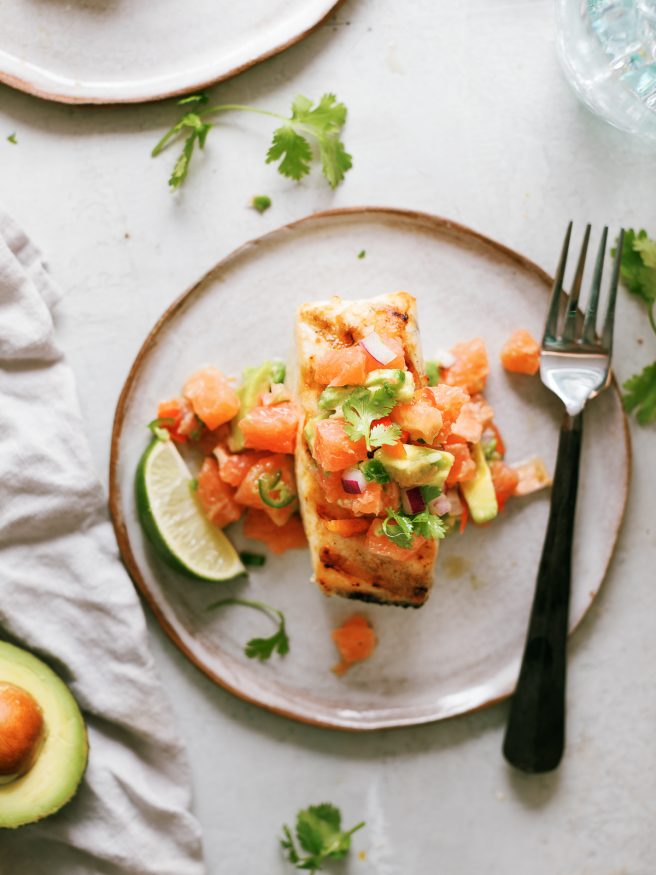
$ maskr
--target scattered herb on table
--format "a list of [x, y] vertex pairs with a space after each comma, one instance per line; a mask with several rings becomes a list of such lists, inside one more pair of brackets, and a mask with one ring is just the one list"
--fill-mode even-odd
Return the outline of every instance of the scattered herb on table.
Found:
[[[624, 285], [630, 293], [643, 300], [647, 308], [647, 314], [651, 328], [656, 335], [656, 241], [649, 238], [646, 231], [641, 230], [637, 233], [631, 228], [625, 232], [621, 259], [620, 274]], [[656, 421], [656, 361], [624, 382], [623, 386], [625, 393], [623, 400], [625, 408], [629, 413], [634, 412], [639, 423], [643, 425]]]
[[246, 567], [261, 567], [265, 565], [266, 561], [266, 556], [264, 555], [248, 551], [241, 551], [239, 555], [242, 562]]
[[[298, 869], [315, 873], [322, 870], [322, 863], [328, 860], [342, 860], [350, 850], [352, 834], [366, 825], [362, 821], [348, 831], [341, 831], [341, 812], [337, 807], [329, 803], [324, 803], [298, 811], [295, 828], [297, 845], [291, 830], [287, 825], [283, 825], [283, 837], [280, 841], [283, 849], [287, 852], [288, 860]], [[301, 851], [307, 852], [304, 857]]]
[[276, 622], [278, 626], [277, 631], [271, 636], [267, 638], [252, 638], [246, 644], [244, 650], [245, 655], [249, 658], [256, 658], [262, 661], [268, 660], [275, 651], [281, 656], [289, 652], [289, 640], [286, 630], [284, 614], [279, 610], [263, 602], [234, 598], [228, 598], [213, 603], [208, 606], [208, 610], [218, 609], [227, 606], [240, 606], [252, 608], [264, 613]]
[[8, 136], [7, 137], [7, 141], [13, 144], [17, 144], [18, 143], [16, 135], [16, 133], [14, 132]]
[[357, 256], [358, 259], [364, 259], [366, 255], [366, 249], [365, 251], [364, 249], [360, 251]]
[[336, 188], [352, 165], [352, 158], [345, 148], [341, 135], [348, 109], [331, 93], [324, 94], [316, 105], [307, 97], [300, 95], [293, 100], [289, 117], [253, 106], [237, 104], [228, 104], [208, 106], [209, 98], [203, 93], [183, 98], [177, 104], [184, 107], [183, 115], [158, 142], [151, 153], [154, 158], [175, 140], [184, 136], [182, 150], [173, 168], [169, 181], [171, 188], [178, 189], [188, 175], [190, 163], [196, 147], [203, 149], [209, 132], [214, 125], [207, 119], [221, 113], [233, 111], [246, 111], [274, 118], [283, 123], [273, 131], [271, 144], [265, 158], [266, 163], [278, 162], [278, 171], [284, 176], [298, 181], [310, 172], [310, 164], [314, 159], [313, 144], [317, 150], [322, 172], [331, 187]]
[[262, 214], [271, 207], [272, 201], [270, 197], [266, 195], [257, 195], [252, 197], [251, 204], [252, 208], [256, 210], [258, 213]]

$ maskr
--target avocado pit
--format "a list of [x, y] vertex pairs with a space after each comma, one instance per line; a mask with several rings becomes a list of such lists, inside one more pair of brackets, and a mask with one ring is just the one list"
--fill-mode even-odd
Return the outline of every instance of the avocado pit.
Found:
[[45, 724], [41, 708], [34, 697], [21, 687], [10, 683], [0, 682], [0, 785], [8, 784], [27, 773], [31, 769], [39, 755], [45, 735]]

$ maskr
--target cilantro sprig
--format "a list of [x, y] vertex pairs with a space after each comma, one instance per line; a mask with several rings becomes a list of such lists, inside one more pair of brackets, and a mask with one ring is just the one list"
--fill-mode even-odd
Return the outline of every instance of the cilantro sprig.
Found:
[[[636, 233], [634, 229], [630, 229], [625, 232], [620, 267], [620, 273], [622, 281], [627, 290], [645, 303], [651, 328], [656, 334], [656, 241], [649, 238], [645, 229]], [[623, 386], [625, 393], [623, 400], [625, 409], [630, 413], [634, 412], [639, 423], [643, 425], [656, 421], [656, 361], [624, 382]], [[611, 254], [616, 254], [614, 249]]]
[[384, 535], [400, 548], [411, 549], [416, 535], [418, 535], [428, 540], [436, 540], [443, 539], [446, 534], [446, 527], [444, 522], [440, 517], [425, 510], [413, 515], [398, 512], [391, 508], [387, 508], [387, 515], [383, 521], [381, 529]]
[[395, 425], [377, 425], [372, 428], [373, 422], [388, 415], [395, 405], [396, 401], [394, 390], [387, 382], [382, 386], [371, 389], [359, 387], [351, 392], [342, 403], [342, 410], [345, 421], [345, 432], [352, 441], [365, 440], [367, 450], [396, 442], [400, 436], [400, 429]]
[[278, 627], [276, 632], [268, 638], [252, 638], [246, 644], [244, 650], [245, 655], [249, 658], [256, 658], [262, 661], [268, 660], [275, 651], [281, 656], [289, 652], [289, 640], [286, 630], [284, 614], [279, 610], [265, 603], [258, 601], [233, 598], [228, 598], [213, 603], [208, 606], [208, 610], [218, 609], [230, 605], [236, 605], [253, 608], [264, 613], [276, 622]]
[[299, 180], [310, 172], [310, 164], [317, 156], [323, 175], [333, 189], [344, 180], [345, 173], [352, 167], [352, 156], [347, 152], [341, 137], [348, 110], [332, 93], [325, 93], [317, 103], [302, 95], [293, 99], [289, 117], [253, 106], [237, 104], [208, 105], [209, 97], [201, 92], [178, 101], [178, 105], [186, 108], [182, 116], [157, 143], [151, 153], [154, 158], [175, 141], [184, 136], [182, 150], [174, 165], [169, 181], [172, 190], [179, 188], [187, 177], [191, 161], [196, 148], [203, 149], [209, 132], [214, 125], [208, 119], [224, 112], [243, 111], [264, 115], [283, 122], [274, 130], [271, 143], [265, 158], [266, 163], [278, 162], [278, 172], [288, 178]]
[[295, 839], [291, 829], [287, 825], [283, 825], [283, 836], [280, 840], [281, 846], [296, 869], [309, 871], [315, 873], [322, 870], [322, 864], [327, 860], [342, 860], [350, 850], [352, 834], [366, 825], [362, 821], [348, 831], [343, 831], [341, 825], [341, 811], [330, 803], [321, 803], [298, 812], [295, 827]]

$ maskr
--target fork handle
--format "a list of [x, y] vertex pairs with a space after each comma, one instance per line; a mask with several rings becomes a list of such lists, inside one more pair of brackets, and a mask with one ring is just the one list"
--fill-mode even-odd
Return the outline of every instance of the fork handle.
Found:
[[503, 747], [504, 756], [511, 765], [526, 772], [537, 773], [551, 771], [558, 766], [564, 750], [565, 729], [566, 650], [568, 627], [572, 549], [583, 419], [582, 412], [572, 416], [565, 414], [560, 434], [548, 525], [541, 558], [519, 677], [512, 699]]

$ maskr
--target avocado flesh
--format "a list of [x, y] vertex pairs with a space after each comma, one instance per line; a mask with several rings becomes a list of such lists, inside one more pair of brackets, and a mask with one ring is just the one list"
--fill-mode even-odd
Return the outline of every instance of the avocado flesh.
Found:
[[41, 819], [56, 812], [74, 796], [84, 773], [88, 756], [88, 747], [85, 724], [76, 702], [66, 685], [48, 666], [28, 652], [0, 640], [0, 680], [22, 688], [32, 695], [42, 709], [45, 725], [45, 737], [40, 751], [33, 765], [24, 775], [0, 786], [0, 828], [15, 828]]
[[228, 446], [231, 452], [238, 452], [244, 449], [244, 436], [239, 426], [239, 421], [249, 413], [257, 405], [261, 395], [268, 391], [272, 383], [284, 382], [284, 368], [280, 361], [270, 360], [257, 367], [248, 368], [243, 371], [241, 384], [237, 391], [240, 402], [239, 416], [232, 421], [230, 434], [228, 438]]
[[498, 515], [498, 504], [489, 466], [485, 458], [483, 446], [479, 443], [474, 446], [473, 453], [473, 458], [476, 464], [476, 475], [472, 480], [461, 483], [461, 490], [468, 506], [470, 515], [473, 521], [478, 524], [489, 522]]
[[372, 388], [381, 387], [386, 384], [390, 386], [394, 392], [396, 401], [401, 402], [407, 402], [413, 399], [415, 389], [414, 378], [411, 372], [398, 369], [377, 369], [369, 373], [366, 380], [366, 388]]
[[410, 488], [418, 486], [434, 486], [442, 488], [454, 462], [453, 454], [431, 448], [405, 444], [406, 458], [399, 458], [389, 455], [384, 447], [375, 452], [374, 458], [382, 463], [390, 476], [394, 480], [403, 488]]

